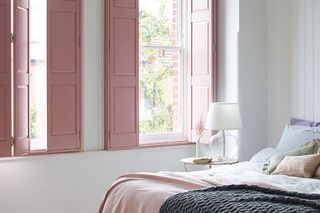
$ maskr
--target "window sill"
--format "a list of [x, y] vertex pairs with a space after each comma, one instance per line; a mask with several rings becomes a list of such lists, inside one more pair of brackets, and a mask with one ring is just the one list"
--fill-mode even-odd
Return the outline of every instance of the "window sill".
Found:
[[53, 154], [66, 153], [79, 152], [83, 150], [79, 149], [70, 149], [60, 150], [52, 151], [48, 151], [44, 149], [42, 150], [34, 150], [30, 151], [29, 155], [38, 155], [49, 154]]
[[109, 151], [126, 150], [136, 149], [147, 148], [167, 147], [172, 146], [190, 145], [194, 144], [194, 142], [190, 142], [186, 140], [183, 140], [179, 141], [174, 141], [166, 142], [148, 143], [138, 144], [137, 146], [131, 147], [122, 147], [112, 148], [106, 149]]
[[14, 158], [17, 157], [22, 157], [33, 156], [44, 155], [57, 154], [61, 154], [77, 152], [81, 152], [83, 150], [79, 149], [70, 149], [62, 150], [52, 151], [48, 151], [45, 149], [40, 149], [38, 150], [31, 150], [28, 154], [17, 156], [13, 156]]
[[181, 140], [177, 141], [173, 141], [163, 142], [155, 142], [149, 143], [151, 142], [147, 143], [149, 142], [142, 143], [138, 145], [138, 148], [155, 147], [171, 146], [188, 145], [193, 144], [193, 142], [191, 142], [184, 140], [179, 141]]
[[84, 151], [81, 149], [75, 149], [56, 151], [49, 151], [42, 149], [44, 150], [33, 150], [31, 151], [27, 154], [15, 156], [5, 157], [0, 157], [0, 162], [3, 161], [9, 161], [14, 160], [27, 159], [31, 157], [40, 156], [44, 156], [46, 157], [50, 155], [58, 155], [74, 153], [79, 153]]

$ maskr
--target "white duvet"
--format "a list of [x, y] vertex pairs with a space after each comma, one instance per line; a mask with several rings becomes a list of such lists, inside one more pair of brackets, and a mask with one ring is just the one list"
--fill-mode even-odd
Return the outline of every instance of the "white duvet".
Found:
[[236, 184], [240, 182], [252, 182], [263, 183], [275, 186], [282, 189], [290, 191], [294, 191], [304, 193], [316, 193], [320, 194], [320, 179], [315, 179], [303, 178], [287, 176], [279, 175], [266, 175], [261, 172], [262, 171], [263, 163], [261, 162], [248, 161], [242, 162], [229, 166], [217, 167], [210, 170], [203, 171], [199, 172], [195, 172], [195, 174], [207, 176], [208, 175], [215, 179], [218, 178], [225, 178], [232, 181]]

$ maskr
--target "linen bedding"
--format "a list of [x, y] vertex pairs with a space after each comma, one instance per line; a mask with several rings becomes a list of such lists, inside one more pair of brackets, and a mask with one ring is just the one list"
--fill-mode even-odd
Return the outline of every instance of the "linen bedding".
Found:
[[252, 185], [275, 190], [293, 191], [294, 192], [314, 194], [320, 194], [320, 180], [277, 175], [266, 175], [262, 173], [263, 162], [255, 161], [248, 161], [232, 165], [216, 167], [210, 170], [186, 173], [182, 172], [160, 172], [155, 174], [151, 173], [140, 173], [123, 176], [116, 180], [108, 190], [105, 198], [100, 207], [99, 212], [110, 213], [125, 213], [129, 212], [136, 213], [158, 213], [161, 207], [168, 198], [179, 193], [195, 190], [228, 185]]

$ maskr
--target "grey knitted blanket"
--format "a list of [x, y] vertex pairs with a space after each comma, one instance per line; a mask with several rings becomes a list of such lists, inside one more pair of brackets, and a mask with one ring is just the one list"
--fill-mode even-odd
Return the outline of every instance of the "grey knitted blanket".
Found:
[[202, 190], [189, 191], [187, 192], [177, 194], [167, 199], [160, 209], [160, 213], [214, 213], [218, 212], [227, 213], [239, 212], [240, 213], [252, 213], [256, 212], [277, 213], [283, 212], [288, 213], [309, 213], [320, 212], [320, 194], [307, 194], [277, 190], [273, 189], [268, 189], [256, 186], [242, 185], [230, 185], [228, 186], [214, 187]]

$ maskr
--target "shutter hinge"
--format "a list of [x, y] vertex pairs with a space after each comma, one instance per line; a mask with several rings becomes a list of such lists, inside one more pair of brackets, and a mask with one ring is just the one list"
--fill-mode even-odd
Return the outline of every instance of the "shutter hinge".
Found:
[[81, 129], [79, 129], [79, 140], [81, 140]]
[[111, 43], [109, 39], [108, 45], [109, 51], [111, 48]]
[[109, 134], [108, 135], [110, 141], [111, 139], [111, 130], [109, 130]]
[[27, 79], [27, 84], [30, 85], [30, 78], [31, 74], [29, 73], [28, 72]]
[[11, 146], [14, 146], [15, 145], [15, 141], [14, 137], [11, 137], [10, 142], [11, 140]]
[[81, 37], [79, 37], [79, 47], [81, 47]]
[[10, 33], [10, 43], [13, 43], [14, 41], [14, 34], [12, 33]]

